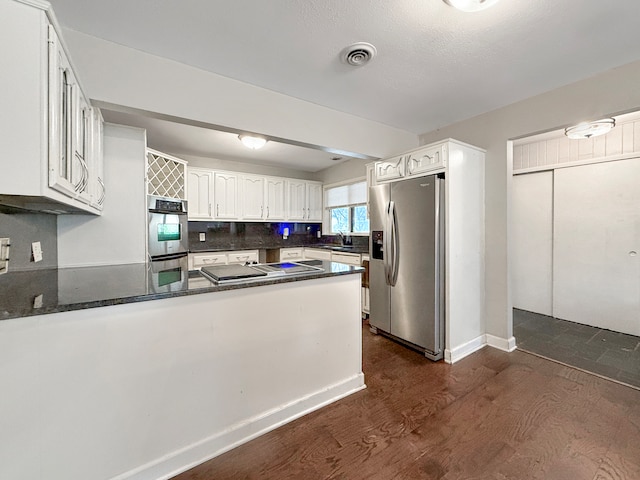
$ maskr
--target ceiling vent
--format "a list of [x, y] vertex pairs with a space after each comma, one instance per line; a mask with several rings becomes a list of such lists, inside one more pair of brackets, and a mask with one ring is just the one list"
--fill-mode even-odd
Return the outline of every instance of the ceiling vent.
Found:
[[363, 42], [359, 42], [351, 45], [345, 48], [342, 53], [342, 60], [346, 63], [353, 66], [362, 66], [369, 62], [377, 54], [376, 48], [371, 44]]

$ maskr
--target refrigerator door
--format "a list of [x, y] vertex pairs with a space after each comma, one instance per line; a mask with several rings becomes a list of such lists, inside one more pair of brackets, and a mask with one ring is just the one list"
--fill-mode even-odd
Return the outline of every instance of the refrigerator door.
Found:
[[371, 231], [370, 240], [370, 262], [369, 266], [370, 302], [370, 316], [369, 321], [371, 325], [386, 332], [390, 332], [390, 287], [387, 281], [387, 275], [389, 271], [387, 248], [389, 238], [386, 231], [388, 220], [388, 214], [390, 199], [390, 186], [388, 184], [370, 187], [369, 206], [370, 227]]
[[[440, 239], [441, 232], [439, 215], [441, 182], [436, 176], [430, 176], [406, 180], [391, 184], [391, 199], [395, 207], [391, 212], [391, 242], [392, 278], [396, 283], [391, 289], [391, 323], [389, 332], [393, 335], [412, 343], [436, 354], [441, 351], [441, 314]], [[373, 291], [372, 293], [372, 312], [373, 310]]]

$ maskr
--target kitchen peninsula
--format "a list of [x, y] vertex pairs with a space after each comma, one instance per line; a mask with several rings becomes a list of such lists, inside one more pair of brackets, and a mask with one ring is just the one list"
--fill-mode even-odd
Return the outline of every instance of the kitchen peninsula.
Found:
[[[47, 303], [47, 297], [23, 299], [13, 312], [4, 294], [0, 314], [0, 381], [3, 386], [0, 408], [3, 420], [0, 442], [4, 445], [0, 470], [2, 478], [41, 478], [60, 479], [103, 478], [165, 478], [337, 399], [364, 388], [362, 369], [360, 309], [361, 268], [330, 262], [320, 262], [323, 270], [301, 275], [254, 280], [217, 286], [202, 277], [192, 278], [178, 291], [156, 293], [143, 265], [52, 270], [44, 279], [58, 281], [48, 292], [58, 292], [55, 302]], [[23, 286], [44, 271], [8, 273], [2, 281], [3, 292], [21, 273]], [[42, 302], [42, 309], [33, 308], [33, 302]], [[111, 452], [107, 463], [104, 451]]]

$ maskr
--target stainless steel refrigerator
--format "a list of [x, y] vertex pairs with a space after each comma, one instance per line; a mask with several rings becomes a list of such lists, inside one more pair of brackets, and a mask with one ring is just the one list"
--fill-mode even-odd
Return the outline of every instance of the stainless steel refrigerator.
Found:
[[441, 175], [432, 175], [370, 187], [370, 223], [371, 227], [370, 246], [370, 324], [373, 332], [386, 334], [425, 354], [429, 359], [438, 360], [443, 357], [444, 340], [444, 179]]

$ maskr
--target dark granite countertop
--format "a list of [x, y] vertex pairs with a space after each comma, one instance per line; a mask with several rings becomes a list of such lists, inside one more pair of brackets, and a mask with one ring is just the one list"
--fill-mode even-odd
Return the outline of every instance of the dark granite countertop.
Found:
[[358, 273], [363, 272], [363, 268], [332, 262], [314, 260], [302, 262], [322, 267], [324, 271], [316, 271], [292, 276], [251, 279], [223, 285], [218, 285], [210, 281], [197, 272], [182, 272], [181, 278], [160, 287], [158, 275], [149, 271], [146, 264], [136, 264], [108, 266], [33, 270], [29, 271], [9, 272], [0, 276], [0, 320], [120, 304], [154, 300], [158, 299], [292, 282], [332, 276]]
[[307, 244], [305, 245], [269, 246], [262, 245], [254, 246], [245, 246], [238, 248], [233, 247], [219, 248], [207, 248], [199, 249], [191, 248], [189, 253], [211, 253], [225, 251], [258, 250], [265, 249], [267, 250], [286, 248], [309, 248], [326, 249], [339, 252], [359, 254], [369, 254], [368, 245], [363, 246], [359, 245], [348, 245], [326, 244]]

